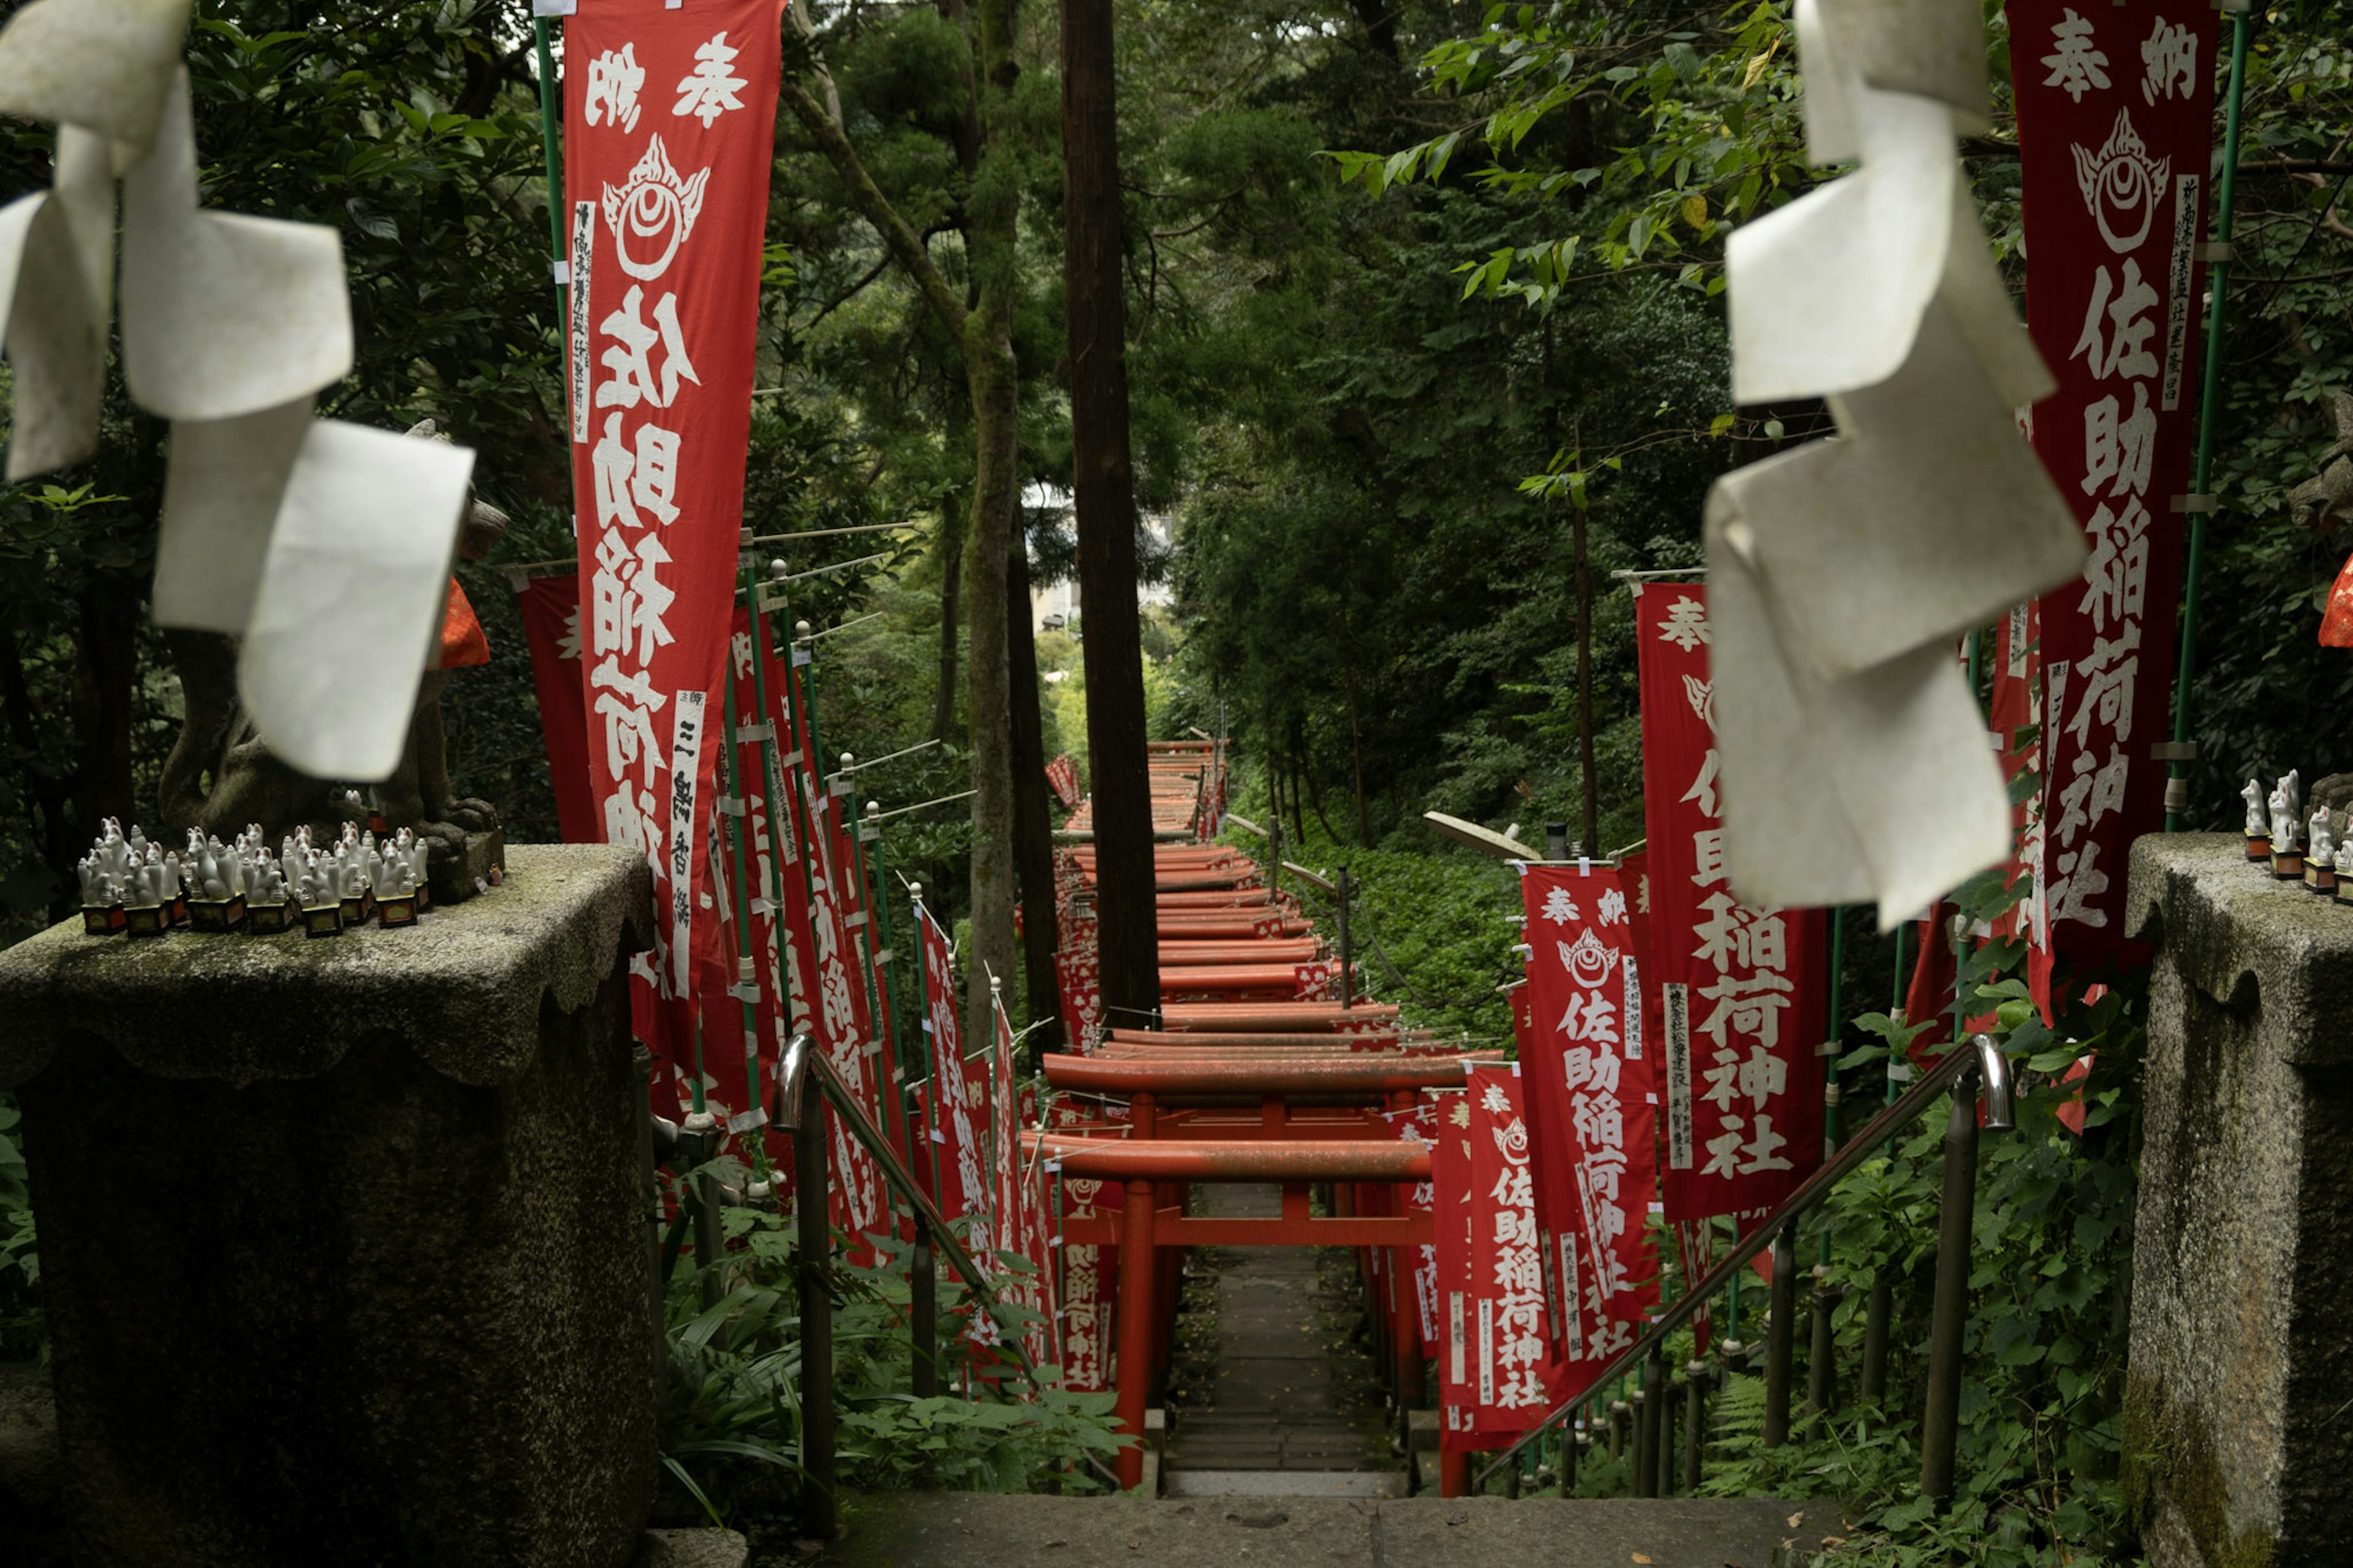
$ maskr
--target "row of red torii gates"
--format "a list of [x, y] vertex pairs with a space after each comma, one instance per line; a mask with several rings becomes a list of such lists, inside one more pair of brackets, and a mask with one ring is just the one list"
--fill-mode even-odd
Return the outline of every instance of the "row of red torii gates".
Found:
[[[1421, 1402], [1424, 1349], [1414, 1283], [1419, 1250], [1434, 1245], [1430, 1145], [1411, 1135], [1405, 1117], [1432, 1091], [1463, 1087], [1468, 1056], [1400, 1023], [1398, 1008], [1339, 994], [1324, 942], [1293, 895], [1240, 851], [1198, 839], [1155, 846], [1162, 1013], [1159, 1028], [1105, 1027], [1088, 1054], [1046, 1056], [1043, 1074], [1054, 1090], [1102, 1106], [1105, 1114], [1030, 1133], [1030, 1151], [1065, 1176], [1102, 1181], [1106, 1199], [1092, 1216], [1065, 1218], [1062, 1243], [1118, 1247], [1113, 1377], [1118, 1421], [1139, 1440], [1119, 1458], [1121, 1485], [1141, 1484], [1146, 1405], [1168, 1363], [1179, 1271], [1171, 1251], [1191, 1247], [1342, 1246], [1356, 1249], [1402, 1407]], [[1221, 762], [1208, 742], [1154, 742], [1155, 820], [1168, 831], [1208, 821], [1195, 807], [1200, 779]], [[1277, 1183], [1282, 1194], [1279, 1217], [1204, 1217], [1187, 1213], [1192, 1184], [1217, 1183]], [[1440, 1479], [1446, 1496], [1467, 1489], [1467, 1455], [1442, 1455]], [[1313, 1214], [1310, 1186], [1330, 1185], [1329, 1213]], [[1094, 856], [1084, 844], [1071, 853], [1091, 888]], [[1085, 830], [1083, 805], [1070, 826]], [[1124, 1101], [1125, 1121], [1106, 1113]]]

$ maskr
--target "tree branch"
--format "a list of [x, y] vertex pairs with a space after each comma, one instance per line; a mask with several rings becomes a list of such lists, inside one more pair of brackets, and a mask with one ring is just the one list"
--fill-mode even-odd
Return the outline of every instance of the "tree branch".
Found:
[[970, 312], [926, 249], [922, 239], [902, 218], [863, 166], [862, 161], [840, 127], [802, 83], [787, 75], [781, 83], [781, 99], [829, 162], [849, 190], [852, 204], [875, 229], [947, 331], [961, 344]]

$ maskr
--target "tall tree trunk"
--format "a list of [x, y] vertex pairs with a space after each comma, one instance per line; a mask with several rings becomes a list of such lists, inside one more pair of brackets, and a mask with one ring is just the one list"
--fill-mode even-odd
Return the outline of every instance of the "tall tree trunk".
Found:
[[1086, 651], [1087, 724], [1098, 879], [1097, 905], [1101, 990], [1105, 1022], [1134, 1026], [1156, 1022], [1159, 1009], [1155, 862], [1138, 608], [1134, 504], [1124, 352], [1124, 280], [1112, 0], [1061, 0], [1066, 294], [1078, 563]]
[[1059, 1048], [1061, 1035], [1059, 988], [1054, 956], [1059, 939], [1055, 911], [1050, 803], [1045, 773], [1039, 679], [1034, 648], [1026, 540], [1017, 527], [1008, 563], [1009, 686], [1017, 870], [1020, 899], [1028, 1024], [1037, 1027], [1038, 1052]]
[[1592, 700], [1591, 654], [1591, 625], [1592, 601], [1588, 543], [1588, 515], [1581, 497], [1576, 499], [1573, 514], [1573, 549], [1577, 624], [1577, 664], [1578, 692], [1578, 721], [1582, 792], [1580, 853], [1588, 856], [1600, 855], [1598, 824], [1598, 792]]
[[950, 740], [954, 725], [958, 664], [959, 604], [966, 520], [957, 499], [951, 493], [941, 500], [941, 544], [943, 581], [941, 585], [938, 674], [933, 725], [933, 737], [944, 743]]
[[976, 1044], [992, 1038], [990, 976], [1011, 979], [1014, 970], [1014, 806], [1007, 615], [1008, 559], [1018, 505], [1018, 365], [1009, 330], [1018, 268], [1018, 122], [1011, 104], [1019, 69], [1013, 58], [1014, 0], [977, 0], [975, 36], [984, 140], [983, 168], [968, 200], [967, 247], [977, 302], [965, 317], [961, 344], [975, 418], [976, 473], [972, 531], [965, 548], [965, 595], [969, 629], [967, 714], [973, 776], [972, 913], [967, 973], [966, 1038]]
[[1352, 668], [1346, 687], [1350, 721], [1354, 793], [1360, 845], [1369, 845], [1369, 827], [1364, 778], [1364, 767], [1357, 689]]
[[883, 194], [847, 135], [800, 7], [793, 7], [796, 46], [829, 95], [823, 103], [791, 69], [780, 83], [780, 100], [842, 178], [851, 203], [871, 223], [931, 311], [958, 342], [974, 417], [975, 476], [963, 587], [969, 628], [966, 717], [974, 791], [971, 931], [966, 959], [965, 1037], [976, 1047], [994, 1037], [989, 980], [1013, 975], [1014, 822], [1006, 613], [1008, 561], [1019, 493], [1018, 407], [1018, 365], [1009, 333], [1018, 268], [1019, 122], [1011, 106], [1019, 69], [1013, 58], [1014, 0], [955, 1], [943, 9], [968, 28], [977, 68], [973, 87], [983, 139], [981, 167], [964, 207], [963, 231], [970, 273], [968, 291], [959, 291], [932, 258], [923, 239]]

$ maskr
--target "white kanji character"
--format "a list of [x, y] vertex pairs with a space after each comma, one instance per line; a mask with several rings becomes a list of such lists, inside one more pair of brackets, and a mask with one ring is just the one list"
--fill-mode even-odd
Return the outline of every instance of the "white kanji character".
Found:
[[1568, 890], [1565, 887], [1555, 885], [1547, 889], [1541, 912], [1541, 917], [1556, 924], [1563, 924], [1581, 919], [1580, 911]]
[[657, 648], [675, 641], [661, 616], [676, 597], [673, 590], [658, 581], [658, 568], [672, 560], [657, 533], [640, 535], [633, 547], [622, 534], [611, 533], [599, 542], [596, 552], [597, 571], [592, 574], [591, 588], [593, 648], [596, 653], [628, 652], [635, 642], [637, 663], [649, 665]]
[[1785, 1060], [1772, 1054], [1760, 1045], [1751, 1045], [1749, 1057], [1740, 1064], [1738, 1080], [1740, 1091], [1747, 1096], [1753, 1109], [1761, 1110], [1769, 1101], [1782, 1093], [1787, 1086], [1788, 1068]]
[[2108, 58], [2093, 44], [2093, 26], [2070, 6], [2052, 30], [2054, 53], [2042, 57], [2041, 63], [2052, 69], [2043, 85], [2062, 87], [2076, 103], [2092, 88], [2105, 89], [2111, 82], [2105, 69]]
[[597, 522], [601, 528], [623, 525], [634, 528], [644, 526], [630, 500], [630, 483], [636, 462], [622, 438], [620, 413], [607, 415], [600, 438], [592, 449], [592, 467]]
[[2137, 622], [2126, 622], [2116, 637], [2096, 638], [2093, 653], [2073, 666], [2078, 674], [2088, 676], [2068, 729], [2080, 744], [2087, 744], [2088, 729], [2095, 718], [2102, 726], [2114, 731], [2116, 742], [2129, 741], [2132, 726], [2134, 696], [2141, 628]]
[[1692, 834], [1694, 868], [1691, 877], [1694, 885], [1704, 888], [1724, 880], [1728, 874], [1725, 858], [1725, 832], [1721, 829], [1704, 829]]
[[1601, 924], [1625, 924], [1628, 917], [1625, 900], [1622, 889], [1613, 888], [1605, 889], [1598, 900], [1597, 921]]
[[1572, 1120], [1575, 1132], [1588, 1147], [1622, 1148], [1624, 1142], [1622, 1109], [1615, 1097], [1588, 1094], [1577, 1097], [1572, 1109]]
[[[2126, 258], [2120, 284], [2112, 279], [2106, 265], [2096, 268], [2094, 292], [2086, 310], [2083, 329], [2069, 357], [2084, 356], [2091, 374], [2103, 380], [2119, 374], [2129, 377], [2155, 377], [2160, 366], [2147, 345], [2158, 323], [2147, 314], [2159, 300], [2157, 292], [2143, 279], [2137, 258]], [[2103, 314], [2108, 324], [2104, 332]]]
[[1615, 1095], [1620, 1080], [1620, 1059], [1606, 1048], [1597, 1051], [1590, 1046], [1579, 1046], [1563, 1052], [1564, 1086], [1572, 1093], [1588, 1086], [1599, 1092]]
[[[627, 291], [621, 306], [600, 322], [600, 331], [619, 341], [599, 357], [612, 376], [596, 388], [595, 406], [636, 408], [641, 400], [661, 408], [670, 407], [681, 380], [700, 384], [699, 376], [688, 357], [678, 321], [675, 293], [665, 292], [654, 307], [652, 326], [643, 319], [643, 287], [633, 284]], [[659, 342], [665, 357], [659, 374], [654, 370], [649, 351]]]
[[746, 79], [733, 76], [731, 69], [739, 51], [727, 46], [723, 30], [696, 49], [697, 67], [676, 86], [681, 96], [672, 110], [673, 116], [696, 116], [707, 130], [724, 111], [744, 108], [735, 92], [747, 85]]
[[1599, 993], [1574, 993], [1558, 1026], [1565, 1038], [1612, 1045], [1619, 1043], [1616, 1006], [1608, 996]]
[[1707, 918], [1693, 931], [1702, 945], [1694, 950], [1694, 958], [1722, 973], [1734, 967], [1778, 969], [1786, 963], [1786, 923], [1778, 913], [1750, 910], [1737, 904], [1730, 895], [1719, 891], [1701, 901], [1699, 907]]
[[1743, 1162], [1738, 1173], [1745, 1175], [1768, 1171], [1786, 1171], [1793, 1169], [1791, 1161], [1778, 1156], [1778, 1152], [1788, 1141], [1774, 1131], [1770, 1114], [1759, 1113], [1754, 1119], [1753, 1137], [1741, 1150]]
[[646, 71], [634, 59], [634, 43], [625, 43], [619, 51], [606, 51], [589, 61], [583, 117], [591, 128], [606, 121], [626, 132], [633, 132], [641, 114], [637, 94], [644, 83]]
[[2190, 97], [2194, 89], [2198, 54], [2196, 39], [2189, 26], [2169, 25], [2162, 16], [2155, 18], [2152, 33], [2139, 47], [2146, 66], [2142, 87], [2145, 101], [2153, 105], [2162, 97]]
[[1701, 1097], [1715, 1103], [1720, 1111], [1728, 1111], [1738, 1090], [1740, 1062], [1737, 1051], [1721, 1047], [1713, 1053], [1713, 1065], [1705, 1070], [1706, 1088]]
[[[614, 793], [603, 803], [607, 843], [638, 849], [650, 865], [659, 865], [664, 837], [655, 797], [650, 791], [632, 784], [628, 779], [619, 779]], [[666, 973], [669, 965], [659, 965], [659, 970]]]
[[2107, 926], [2108, 915], [2098, 902], [2108, 889], [2111, 879], [2095, 866], [2101, 847], [2097, 840], [2091, 840], [2077, 850], [2063, 851], [2052, 863], [2057, 873], [2047, 892], [2048, 918], [2052, 924], [2069, 920], [2095, 928]]
[[1661, 637], [1688, 654], [1694, 647], [1711, 644], [1711, 632], [1704, 604], [1686, 595], [1679, 595], [1668, 607], [1666, 616], [1658, 623]]
[[1766, 970], [1743, 977], [1726, 975], [1697, 994], [1718, 1005], [1701, 1027], [1720, 1045], [1725, 1043], [1725, 1031], [1761, 1041], [1768, 1051], [1778, 1044], [1779, 1014], [1791, 1005], [1792, 982], [1787, 976]]
[[1696, 804], [1702, 816], [1712, 819], [1721, 816], [1716, 786], [1716, 781], [1719, 770], [1719, 752], [1711, 746], [1706, 752], [1701, 769], [1689, 789], [1680, 797], [1681, 802]]
[[666, 527], [676, 520], [680, 510], [673, 502], [677, 485], [681, 435], [649, 423], [639, 426], [635, 433], [635, 457], [630, 482], [633, 500]]
[[2148, 549], [2147, 531], [2151, 516], [2137, 500], [2127, 501], [2124, 517], [2116, 518], [2103, 502], [2088, 525], [2094, 547], [2083, 573], [2085, 588], [2077, 608], [2088, 614], [2094, 634], [2105, 632], [2111, 618], [2121, 626], [2139, 619], [2145, 605]]
[[2150, 480], [2158, 426], [2147, 399], [2147, 383], [2133, 382], [2134, 413], [2120, 419], [2118, 399], [2108, 395], [2086, 405], [2084, 412], [2085, 476], [2080, 486], [2085, 495], [2093, 494], [2103, 481], [2110, 481], [2109, 494], [2113, 497], [2145, 495]]
[[1701, 1172], [1704, 1176], [1720, 1176], [1728, 1180], [1736, 1175], [1736, 1163], [1741, 1147], [1743, 1124], [1740, 1118], [1727, 1116], [1722, 1121], [1723, 1131], [1704, 1144], [1708, 1158]]

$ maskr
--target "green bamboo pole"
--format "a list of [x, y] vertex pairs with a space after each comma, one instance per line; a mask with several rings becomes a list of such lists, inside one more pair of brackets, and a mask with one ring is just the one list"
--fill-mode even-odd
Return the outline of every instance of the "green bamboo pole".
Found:
[[[2190, 502], [2189, 530], [2172, 740], [2177, 749], [2189, 741], [2191, 720], [2191, 681], [2195, 667], [2201, 596], [2206, 521], [2219, 402], [2234, 207], [2235, 171], [2241, 147], [2242, 112], [2250, 15], [2243, 8], [2232, 14], [2232, 39], [2215, 234], [2218, 249], [2209, 269], [2211, 299]], [[2186, 762], [2176, 756], [2168, 764], [2166, 831], [2181, 830], [2187, 787]]]

